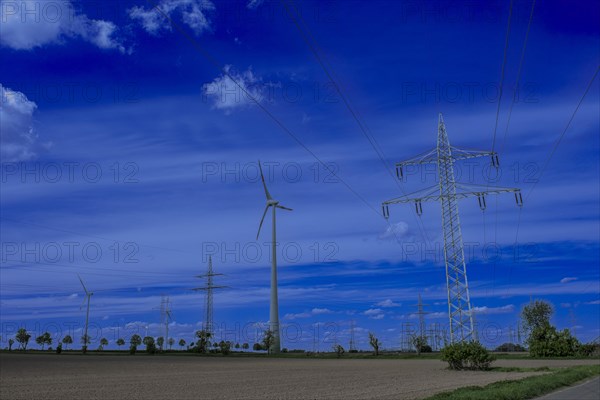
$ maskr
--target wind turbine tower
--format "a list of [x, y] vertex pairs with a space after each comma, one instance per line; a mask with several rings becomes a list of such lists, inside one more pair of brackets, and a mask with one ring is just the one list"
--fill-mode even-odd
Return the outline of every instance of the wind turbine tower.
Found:
[[430, 164], [437, 164], [438, 184], [410, 194], [386, 201], [382, 203], [384, 217], [389, 218], [389, 204], [414, 202], [416, 211], [419, 217], [422, 213], [422, 203], [428, 201], [440, 201], [441, 207], [448, 304], [450, 343], [472, 340], [474, 336], [474, 327], [464, 253], [464, 248], [458, 210], [458, 200], [468, 197], [477, 196], [481, 210], [486, 209], [486, 195], [491, 194], [498, 194], [504, 192], [513, 192], [518, 206], [522, 207], [523, 201], [520, 189], [514, 188], [504, 188], [460, 183], [456, 182], [453, 168], [456, 161], [486, 156], [491, 158], [491, 165], [497, 169], [499, 165], [498, 155], [494, 152], [461, 149], [450, 145], [443, 118], [440, 112], [438, 126], [437, 147], [408, 160], [396, 164], [396, 172], [399, 179], [403, 179], [403, 167]]
[[87, 351], [87, 347], [89, 339], [88, 332], [89, 315], [90, 307], [90, 303], [91, 297], [94, 293], [88, 291], [82, 280], [80, 276], [78, 275], [80, 281], [86, 295], [80, 307], [80, 311], [83, 306], [83, 304], [87, 301], [86, 315], [84, 331], [82, 351], [85, 353]]
[[197, 291], [205, 291], [205, 320], [203, 324], [202, 330], [203, 330], [210, 334], [210, 337], [213, 337], [214, 330], [213, 321], [213, 290], [227, 288], [227, 286], [215, 285], [213, 281], [213, 277], [218, 276], [224, 275], [220, 273], [214, 273], [213, 268], [212, 262], [212, 258], [213, 257], [209, 256], [207, 274], [195, 276], [198, 278], [203, 278], [207, 280], [205, 286], [191, 289]]
[[265, 181], [260, 161], [258, 163], [262, 182], [266, 198], [266, 207], [259, 225], [258, 231], [256, 239], [258, 239], [262, 225], [269, 208], [272, 207], [272, 248], [271, 284], [270, 309], [270, 330], [273, 334], [274, 338], [273, 343], [270, 349], [271, 353], [279, 353], [281, 349], [278, 302], [277, 268], [276, 251], [276, 210], [277, 208], [289, 211], [293, 210], [279, 204], [279, 201], [273, 199], [268, 190]]

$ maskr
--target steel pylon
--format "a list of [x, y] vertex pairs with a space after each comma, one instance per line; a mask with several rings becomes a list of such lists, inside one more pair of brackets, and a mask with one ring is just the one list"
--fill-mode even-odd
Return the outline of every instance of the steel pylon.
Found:
[[197, 291], [205, 291], [205, 318], [201, 328], [211, 336], [208, 337], [214, 337], [213, 312], [213, 290], [227, 288], [227, 286], [215, 285], [213, 281], [213, 276], [222, 276], [223, 274], [213, 272], [212, 256], [209, 256], [207, 273], [203, 275], [197, 275], [196, 278], [205, 278], [206, 282], [205, 286], [191, 289]]
[[454, 161], [484, 156], [490, 156], [492, 166], [497, 168], [499, 164], [497, 153], [493, 152], [460, 149], [450, 145], [442, 114], [439, 113], [437, 145], [434, 149], [408, 160], [396, 164], [396, 171], [399, 179], [403, 179], [403, 168], [408, 165], [437, 164], [438, 184], [411, 194], [386, 201], [382, 205], [384, 217], [389, 218], [389, 204], [414, 202], [417, 215], [422, 215], [422, 202], [429, 201], [440, 201], [441, 208], [447, 290], [450, 342], [474, 340], [474, 325], [469, 290], [463, 243], [458, 206], [458, 200], [466, 197], [477, 196], [480, 208], [485, 211], [486, 205], [486, 195], [507, 192], [514, 192], [517, 205], [522, 206], [522, 196], [519, 188], [504, 188], [457, 183], [454, 174]]

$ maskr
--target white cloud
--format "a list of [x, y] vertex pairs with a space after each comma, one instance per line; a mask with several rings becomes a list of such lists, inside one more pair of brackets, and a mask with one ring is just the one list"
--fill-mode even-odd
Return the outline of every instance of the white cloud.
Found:
[[182, 21], [198, 35], [203, 33], [212, 29], [209, 16], [215, 9], [214, 4], [208, 0], [162, 0], [157, 6], [147, 9], [140, 6], [135, 6], [129, 9], [128, 13], [131, 19], [138, 21], [147, 32], [152, 35], [157, 36], [164, 30], [168, 31], [172, 30], [170, 19], [178, 12], [181, 16]]
[[566, 277], [562, 279], [561, 278], [560, 283], [568, 283], [574, 281], [575, 281], [579, 278], [573, 277]]
[[479, 307], [473, 307], [471, 311], [475, 314], [483, 314], [481, 315], [488, 314], [501, 314], [514, 312], [514, 307], [513, 303], [508, 305], [499, 307], [489, 307], [485, 306]]
[[584, 304], [591, 305], [598, 305], [600, 304], [600, 300], [595, 300], [593, 301], [587, 302]]
[[203, 92], [206, 99], [211, 99], [213, 103], [213, 107], [217, 109], [223, 110], [228, 114], [234, 109], [247, 106], [253, 103], [253, 98], [257, 101], [261, 101], [263, 97], [264, 86], [261, 83], [260, 79], [256, 77], [250, 67], [244, 73], [238, 73], [233, 70], [229, 64], [224, 67], [224, 74], [216, 78], [213, 82], [203, 85]]
[[293, 320], [293, 319], [297, 319], [308, 318], [315, 315], [331, 314], [334, 312], [326, 308], [313, 308], [312, 310], [308, 312], [296, 313], [291, 313], [285, 314], [284, 319]]
[[394, 307], [400, 307], [401, 305], [400, 303], [396, 303], [394, 302], [390, 299], [386, 299], [376, 304], [378, 306], [387, 308]]
[[384, 312], [382, 309], [378, 308], [374, 308], [372, 309], [366, 310], [366, 311], [362, 313], [367, 316], [371, 319], [379, 320], [384, 318]]
[[18, 50], [29, 50], [49, 44], [61, 44], [65, 39], [78, 37], [104, 49], [116, 49], [124, 53], [125, 49], [117, 35], [117, 28], [115, 24], [109, 21], [91, 19], [77, 11], [69, 0], [56, 1], [48, 0], [23, 0], [19, 1], [4, 2], [0, 10], [0, 21], [2, 32], [0, 36], [0, 45]]
[[408, 236], [409, 227], [406, 222], [401, 221], [395, 224], [389, 224], [385, 232], [378, 236], [380, 240], [395, 239], [396, 237], [401, 238]]
[[33, 114], [37, 107], [35, 103], [29, 100], [23, 93], [6, 88], [0, 84], [0, 155], [3, 161], [7, 162], [24, 161], [28, 160], [34, 157], [35, 153], [33, 149], [37, 139], [33, 125]]

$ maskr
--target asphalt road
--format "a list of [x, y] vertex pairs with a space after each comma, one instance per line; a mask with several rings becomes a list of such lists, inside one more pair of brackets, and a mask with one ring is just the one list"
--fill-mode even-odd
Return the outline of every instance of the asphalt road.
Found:
[[580, 384], [566, 388], [539, 398], [536, 400], [596, 400], [600, 399], [600, 377], [597, 377]]

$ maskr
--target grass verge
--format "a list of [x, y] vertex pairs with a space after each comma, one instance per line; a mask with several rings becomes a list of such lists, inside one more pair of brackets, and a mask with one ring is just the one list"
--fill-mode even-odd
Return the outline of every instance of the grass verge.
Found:
[[510, 380], [502, 381], [490, 384], [483, 387], [479, 386], [465, 387], [448, 392], [444, 392], [427, 398], [426, 400], [486, 400], [490, 399], [501, 400], [522, 400], [529, 399], [549, 393], [556, 390], [597, 375], [600, 375], [600, 365], [594, 365], [592, 366], [579, 366], [560, 369], [555, 372], [546, 375], [534, 376], [518, 380]]

